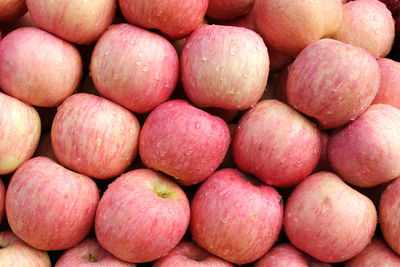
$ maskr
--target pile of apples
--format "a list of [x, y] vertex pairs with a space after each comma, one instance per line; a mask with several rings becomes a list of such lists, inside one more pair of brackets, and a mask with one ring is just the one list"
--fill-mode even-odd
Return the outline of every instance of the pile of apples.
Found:
[[400, 52], [396, 34], [396, 18], [400, 13], [400, 0], [390, 0], [90, 0], [0, 0], [0, 229], [0, 266], [156, 266], [259, 266], [400, 266], [400, 107], [400, 63], [396, 61]]

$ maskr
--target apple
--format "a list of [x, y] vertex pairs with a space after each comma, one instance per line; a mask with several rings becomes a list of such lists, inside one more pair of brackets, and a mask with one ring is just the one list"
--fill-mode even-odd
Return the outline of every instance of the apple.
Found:
[[322, 146], [321, 134], [314, 124], [291, 107], [283, 103], [276, 100], [264, 100], [259, 102], [256, 106], [248, 111], [239, 121], [233, 140], [232, 147], [233, 157], [235, 162], [239, 169], [252, 174], [266, 183], [270, 185], [282, 187], [294, 186], [311, 173], [318, 163], [321, 154]]
[[373, 101], [373, 104], [378, 104], [378, 103], [391, 105], [396, 108], [400, 109], [400, 63], [390, 59], [386, 58], [381, 58], [377, 60], [380, 68], [381, 77], [379, 89]]
[[4, 216], [5, 210], [5, 201], [6, 191], [5, 186], [2, 180], [0, 178], [0, 224], [2, 221]]
[[398, 16], [400, 12], [400, 1], [398, 0], [379, 0], [384, 3], [389, 10], [391, 11], [392, 15], [394, 18], [398, 17]]
[[180, 267], [178, 266], [185, 267], [233, 267], [233, 264], [230, 263], [209, 253], [201, 248], [193, 242], [187, 241], [182, 241], [167, 255], [159, 259], [153, 263], [152, 267], [168, 267], [173, 266]]
[[291, 56], [297, 56], [301, 50], [310, 44], [322, 38], [326, 38], [332, 36], [339, 29], [342, 18], [342, 3], [337, 0], [314, 1], [294, 0], [277, 0], [273, 1], [267, 0], [256, 0], [254, 6], [254, 21], [257, 28], [266, 42], [274, 49], [284, 54]]
[[189, 37], [184, 46], [181, 57], [181, 74], [182, 82], [185, 92], [190, 100], [195, 104], [201, 107], [217, 107], [232, 110], [243, 110], [255, 105], [262, 95], [266, 87], [267, 83], [269, 68], [269, 59], [267, 49], [261, 37], [253, 31], [241, 27], [237, 27], [216, 25], [204, 25], [192, 33]]
[[51, 267], [50, 259], [48, 253], [31, 247], [22, 241], [10, 231], [4, 231], [0, 233], [0, 267], [20, 266]]
[[14, 174], [7, 189], [5, 206], [7, 218], [12, 231], [20, 238], [33, 247], [42, 250], [58, 250], [67, 249], [82, 241], [92, 228], [95, 214], [99, 199], [99, 191], [93, 180], [86, 176], [68, 170], [47, 157], [36, 157], [25, 162]]
[[359, 254], [370, 242], [374, 233], [377, 223], [377, 213], [374, 205], [371, 200], [344, 183], [342, 179], [333, 173], [325, 172], [319, 172], [308, 177], [301, 182], [294, 190], [289, 197], [286, 205], [284, 221], [286, 235], [294, 246], [321, 261], [332, 263], [345, 261]]
[[328, 145], [328, 155], [329, 161], [334, 170], [346, 181], [351, 184], [361, 187], [372, 187], [389, 181], [394, 179], [400, 175], [400, 166], [398, 163], [400, 159], [400, 110], [385, 104], [376, 104], [370, 106], [359, 118], [338, 132], [331, 136]]
[[137, 153], [140, 127], [135, 115], [124, 108], [104, 98], [89, 94], [83, 93], [79, 93], [73, 95], [66, 100], [59, 107], [53, 122], [51, 133], [52, 146], [54, 153], [61, 164], [80, 173], [99, 179], [108, 179], [120, 175], [133, 161]]
[[192, 185], [201, 182], [210, 176], [218, 167], [222, 162], [228, 149], [231, 138], [228, 126], [221, 118], [213, 116], [195, 107], [183, 100], [171, 100], [162, 104], [152, 111], [146, 120], [140, 133], [139, 148], [140, 157], [145, 166], [152, 169], [159, 170], [177, 179], [177, 182], [184, 185]]
[[160, 104], [168, 100], [176, 85], [179, 74], [179, 60], [176, 51], [169, 41], [159, 35], [132, 25], [126, 24], [112, 25], [96, 44], [95, 48], [92, 55], [90, 67], [90, 74], [97, 90], [105, 97], [137, 113], [145, 113], [150, 111]]
[[22, 27], [8, 34], [0, 43], [0, 87], [7, 93], [29, 104], [39, 106], [46, 107], [57, 106], [73, 93], [80, 81], [82, 73], [82, 63], [80, 55], [77, 49], [71, 44], [56, 37], [51, 34], [37, 28], [27, 27]]
[[119, 259], [129, 262], [147, 262], [155, 260], [167, 254], [179, 243], [188, 227], [190, 216], [190, 209], [189, 202], [184, 192], [180, 187], [165, 176], [149, 169], [138, 169], [124, 174], [111, 183], [101, 199], [96, 213], [95, 226], [96, 237], [101, 246]]
[[41, 28], [58, 36], [68, 41], [80, 44], [88, 44], [97, 40], [101, 34], [105, 32], [107, 28], [111, 23], [114, 17], [116, 8], [116, 0], [91, 0], [87, 1], [75, 0], [58, 0], [54, 1], [40, 0], [26, 0], [26, 4], [34, 22]]
[[219, 20], [223, 20], [232, 19], [246, 14], [250, 12], [254, 4], [255, 0], [235, 0], [231, 1], [227, 0], [209, 0], [207, 11], [207, 15], [212, 18]]
[[290, 66], [286, 90], [287, 97], [289, 104], [301, 112], [318, 120], [319, 124], [326, 129], [342, 126], [354, 120], [366, 110], [373, 100], [379, 88], [380, 78], [380, 73], [379, 66], [375, 58], [364, 49], [343, 43], [335, 40], [328, 39], [324, 39], [315, 42], [306, 47], [298, 56]]
[[19, 18], [20, 17], [27, 11], [27, 6], [26, 8], [25, 0], [1, 0], [0, 3], [0, 22], [9, 22]]
[[389, 53], [393, 45], [395, 34], [395, 22], [391, 13], [383, 3], [378, 0], [354, 0], [343, 5], [343, 19], [340, 27], [333, 37], [334, 39], [356, 46], [364, 48], [377, 58], [382, 57], [386, 57]]
[[[180, 57], [185, 43], [189, 36], [186, 36], [180, 39], [175, 40], [171, 40], [171, 42], [177, 52], [178, 56]], [[201, 27], [202, 25], [209, 24], [206, 18], [204, 18], [198, 26], [197, 28]]]
[[32, 107], [22, 102], [15, 98], [0, 92], [0, 171], [0, 175], [8, 174], [14, 172], [23, 162], [32, 157], [39, 142], [41, 131], [41, 125], [40, 118], [36, 110]]
[[194, 30], [195, 30], [203, 19], [207, 9], [208, 0], [169, 0], [171, 1], [157, 0], [150, 1], [144, 0], [119, 0], [119, 6], [124, 17], [129, 23], [146, 28], [155, 29], [159, 30], [173, 39], [180, 39], [190, 34]]
[[91, 267], [89, 266], [98, 267], [96, 266], [103, 267], [135, 267], [137, 264], [124, 262], [118, 259], [109, 253], [101, 247], [95, 238], [87, 238], [78, 244], [64, 252], [61, 256], [57, 261], [54, 267], [68, 267], [72, 266], [77, 267]]
[[190, 227], [193, 238], [199, 246], [211, 253], [228, 261], [239, 265], [252, 262], [260, 258], [270, 249], [277, 239], [282, 226], [283, 206], [281, 197], [274, 188], [254, 180], [235, 169], [223, 169], [216, 172], [202, 184], [197, 191], [191, 204], [191, 216]]

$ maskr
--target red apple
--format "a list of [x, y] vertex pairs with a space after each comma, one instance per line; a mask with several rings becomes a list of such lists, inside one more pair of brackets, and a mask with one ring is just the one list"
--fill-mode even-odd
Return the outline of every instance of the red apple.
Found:
[[155, 0], [151, 1], [143, 0], [119, 0], [120, 9], [125, 19], [130, 23], [143, 27], [153, 29], [157, 29], [174, 39], [179, 39], [186, 36], [196, 29], [197, 27], [203, 19], [208, 5], [208, 0], [171, 0], [167, 1], [161, 0]]
[[364, 48], [376, 57], [383, 57], [387, 56], [391, 49], [394, 41], [395, 33], [395, 23], [391, 13], [384, 4], [377, 0], [354, 0], [343, 5], [343, 19], [340, 28], [333, 37], [334, 39], [356, 46]]
[[22, 16], [27, 10], [26, 3], [25, 5], [25, 0], [1, 0], [0, 3], [0, 22], [7, 22], [12, 21]]
[[0, 175], [8, 174], [13, 172], [25, 161], [33, 155], [40, 139], [41, 127], [40, 118], [36, 110], [32, 107], [14, 98], [0, 92]]
[[190, 208], [188, 200], [183, 190], [176, 184], [163, 175], [148, 169], [139, 169], [124, 174], [111, 183], [101, 199], [96, 213], [95, 226], [96, 235], [100, 245], [119, 259], [129, 262], [147, 262], [155, 260], [169, 253], [181, 240], [188, 226], [190, 217]]
[[82, 62], [78, 50], [72, 45], [51, 34], [36, 28], [28, 27], [24, 27], [16, 30], [8, 34], [0, 43], [0, 87], [7, 93], [29, 104], [45, 107], [57, 106], [69, 96], [72, 94], [79, 84], [82, 72]]
[[228, 149], [230, 141], [230, 135], [228, 126], [221, 118], [213, 116], [191, 105], [187, 102], [183, 100], [171, 100], [159, 106], [147, 117], [140, 135], [139, 147], [139, 151], [142, 162], [149, 168], [161, 171], [177, 179], [178, 182], [184, 185], [190, 185], [198, 183], [209, 177], [217, 168], [222, 162]]
[[400, 109], [400, 63], [387, 58], [379, 58], [378, 62], [380, 69], [381, 75], [380, 86], [378, 91], [374, 99], [373, 104], [378, 104], [378, 103], [391, 105], [396, 108]]
[[321, 155], [322, 145], [321, 136], [319, 131], [313, 123], [289, 106], [276, 100], [263, 100], [245, 114], [239, 121], [232, 144], [233, 154], [235, 162], [240, 169], [246, 172], [253, 174], [268, 184], [283, 187], [294, 186], [311, 173], [317, 164]]
[[100, 246], [96, 239], [92, 238], [87, 238], [80, 243], [71, 248], [62, 254], [62, 256], [56, 261], [55, 267], [72, 267], [70, 266], [79, 267], [135, 267], [137, 264], [124, 262], [118, 259], [109, 253]]
[[41, 28], [58, 36], [68, 41], [80, 44], [88, 44], [97, 40], [101, 34], [105, 32], [107, 28], [111, 23], [115, 14], [116, 4], [116, 0], [95, 0], [97, 1], [65, 0], [50, 1], [44, 0], [26, 0], [26, 4], [34, 22]]
[[324, 39], [313, 43], [305, 48], [291, 65], [289, 72], [287, 84], [287, 95], [288, 101], [294, 108], [307, 115], [316, 118], [323, 128], [334, 128], [346, 124], [355, 119], [366, 110], [373, 100], [379, 88], [380, 76], [379, 65], [373, 56], [364, 49], [352, 46], [335, 40], [328, 39]]
[[17, 237], [10, 231], [4, 231], [0, 233], [0, 267], [23, 266], [46, 267], [51, 267], [50, 259], [47, 252], [43, 251], [33, 248], [26, 244]]
[[295, 56], [304, 48], [308, 45], [320, 39], [332, 36], [338, 29], [340, 25], [342, 17], [342, 3], [338, 0], [313, 1], [295, 0], [277, 0], [273, 1], [267, 0], [256, 0], [254, 7], [254, 21], [257, 28], [267, 43], [276, 50], [286, 55]]
[[261, 37], [253, 31], [244, 28], [238, 27], [215, 25], [204, 25], [191, 34], [184, 46], [181, 57], [181, 71], [182, 83], [186, 94], [193, 103], [201, 107], [217, 107], [232, 110], [243, 110], [255, 105], [262, 95], [266, 87], [267, 83], [269, 68], [269, 59], [267, 49]]
[[224, 20], [231, 19], [244, 15], [247, 13], [249, 13], [254, 4], [255, 0], [209, 0], [207, 11], [207, 15], [212, 18], [220, 20]]
[[233, 267], [233, 264], [230, 263], [209, 253], [201, 248], [196, 244], [192, 242], [186, 241], [182, 241], [167, 255], [159, 259], [153, 263], [152, 267], [169, 267], [173, 266], [178, 267], [180, 266], [183, 267]]
[[328, 157], [332, 167], [344, 180], [354, 185], [361, 187], [372, 187], [387, 182], [400, 176], [400, 167], [399, 163], [400, 157], [400, 110], [389, 105], [381, 104], [376, 104], [371, 106], [356, 120], [343, 129], [339, 131], [330, 138], [328, 145]]
[[17, 236], [30, 245], [35, 248], [43, 250], [60, 250], [69, 248], [78, 243], [87, 235], [93, 226], [94, 218], [99, 198], [99, 191], [93, 180], [86, 176], [71, 171], [64, 168], [48, 158], [42, 157], [36, 157], [24, 163], [15, 173], [12, 177], [6, 193], [6, 201], [5, 205], [7, 218], [12, 230]]
[[6, 191], [5, 186], [2, 180], [0, 178], [0, 224], [2, 221], [4, 216], [5, 210], [5, 201]]
[[91, 58], [90, 73], [96, 88], [103, 96], [137, 113], [144, 113], [148, 112], [169, 98], [176, 85], [179, 74], [179, 62], [177, 54], [173, 46], [164, 38], [154, 33], [129, 24], [121, 24], [117, 25], [113, 25], [101, 38], [96, 45]]
[[132, 163], [137, 153], [140, 127], [135, 115], [124, 108], [104, 98], [93, 95], [82, 93], [71, 95], [59, 108], [53, 122], [51, 133], [52, 144], [54, 153], [61, 164], [80, 173], [99, 179], [108, 179], [119, 175]]
[[256, 260], [265, 254], [272, 246], [277, 239], [282, 226], [283, 206], [281, 202], [281, 197], [273, 187], [255, 181], [234, 169], [223, 169], [216, 172], [200, 186], [194, 197], [191, 206], [191, 220], [190, 227], [193, 239], [203, 248], [209, 252], [230, 262], [238, 264], [249, 263]]
[[376, 210], [372, 201], [347, 185], [335, 174], [327, 172], [319, 172], [308, 177], [298, 185], [289, 197], [286, 205], [284, 221], [286, 235], [293, 245], [317, 259], [326, 262], [341, 262], [349, 259], [360, 253], [370, 242], [375, 230], [377, 223], [377, 215]]

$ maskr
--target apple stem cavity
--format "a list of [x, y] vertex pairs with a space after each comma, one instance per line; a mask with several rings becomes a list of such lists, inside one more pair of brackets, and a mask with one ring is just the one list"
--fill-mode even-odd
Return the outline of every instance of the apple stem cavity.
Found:
[[90, 253], [86, 254], [84, 257], [83, 255], [83, 259], [87, 260], [89, 262], [93, 263], [98, 261], [98, 259], [93, 253]]

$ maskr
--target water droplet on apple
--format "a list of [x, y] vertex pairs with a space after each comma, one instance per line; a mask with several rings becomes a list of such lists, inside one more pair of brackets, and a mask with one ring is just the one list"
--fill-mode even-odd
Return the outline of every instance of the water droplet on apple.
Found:
[[138, 66], [142, 65], [142, 62], [141, 61], [137, 61], [136, 64]]
[[240, 202], [235, 202], [234, 205], [237, 209], [238, 208], [241, 206]]
[[142, 68], [143, 73], [144, 72], [148, 72], [149, 68], [149, 67], [146, 66]]
[[159, 74], [160, 73], [156, 72], [154, 78], [154, 79], [158, 81], [160, 79]]
[[143, 53], [139, 53], [138, 56], [141, 58], [143, 58]]
[[237, 53], [237, 48], [235, 47], [231, 47], [230, 52], [231, 55], [236, 55]]

